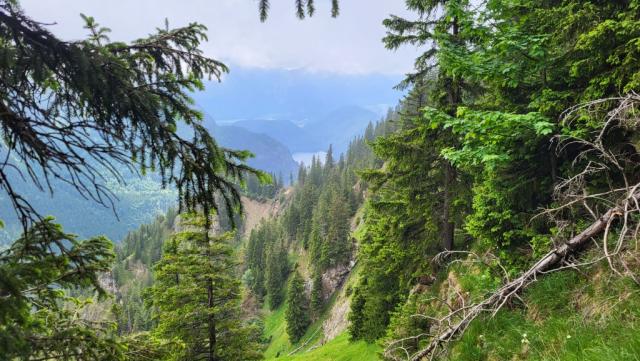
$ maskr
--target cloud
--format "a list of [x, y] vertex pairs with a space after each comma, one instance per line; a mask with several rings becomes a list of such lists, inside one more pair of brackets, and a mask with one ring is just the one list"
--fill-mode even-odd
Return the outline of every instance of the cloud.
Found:
[[257, 0], [111, 0], [107, 1], [89, 0], [21, 0], [21, 4], [27, 14], [37, 20], [47, 23], [56, 22], [49, 28], [56, 34], [66, 39], [81, 39], [87, 33], [78, 14], [82, 13], [94, 16], [99, 23], [112, 29], [111, 38], [115, 40], [130, 40], [144, 36], [163, 24], [166, 17], [172, 26], [181, 26], [193, 21], [202, 23], [208, 27], [209, 41], [201, 46], [207, 55], [238, 66], [273, 69], [304, 69], [309, 71], [351, 74], [402, 74], [410, 71], [417, 53], [416, 49], [408, 48], [393, 52], [385, 49], [380, 39], [386, 34], [381, 21], [391, 13], [399, 15], [407, 14], [403, 0], [341, 0], [341, 15], [336, 19], [330, 18], [330, 0], [317, 0], [315, 17], [301, 21], [295, 18], [293, 0], [271, 0], [270, 16], [265, 24], [258, 21]]

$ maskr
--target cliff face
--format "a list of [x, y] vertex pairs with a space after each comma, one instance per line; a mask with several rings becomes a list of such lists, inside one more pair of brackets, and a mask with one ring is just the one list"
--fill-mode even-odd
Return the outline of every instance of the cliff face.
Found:
[[260, 201], [246, 197], [242, 197], [242, 202], [244, 210], [242, 232], [245, 237], [259, 224], [262, 219], [275, 217], [280, 214], [284, 208], [284, 204], [289, 198], [291, 194], [291, 189], [289, 188], [281, 193], [282, 197]]

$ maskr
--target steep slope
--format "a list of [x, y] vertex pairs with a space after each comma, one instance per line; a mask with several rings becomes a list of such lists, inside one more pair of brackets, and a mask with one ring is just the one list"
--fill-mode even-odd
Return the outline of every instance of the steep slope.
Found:
[[[286, 330], [286, 322], [284, 313], [288, 305], [284, 303], [274, 311], [269, 311], [266, 307], [262, 310], [265, 326], [265, 338], [270, 341], [265, 352], [266, 360], [277, 359], [307, 360], [305, 359], [330, 360], [338, 359], [345, 360], [361, 360], [365, 361], [378, 360], [377, 353], [381, 349], [375, 345], [368, 345], [364, 342], [350, 343], [346, 328], [348, 324], [347, 316], [352, 295], [351, 291], [360, 275], [359, 268], [355, 267], [346, 274], [344, 274], [339, 286], [333, 289], [324, 309], [318, 319], [309, 326], [306, 333], [299, 342], [292, 344], [289, 340]], [[348, 355], [355, 355], [363, 351], [358, 358], [344, 358]], [[335, 339], [339, 339], [335, 342], [331, 342]]]

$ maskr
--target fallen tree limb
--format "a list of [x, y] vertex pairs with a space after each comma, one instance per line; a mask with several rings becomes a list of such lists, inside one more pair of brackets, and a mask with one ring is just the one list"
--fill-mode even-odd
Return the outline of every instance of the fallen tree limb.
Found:
[[497, 313], [502, 306], [512, 297], [529, 284], [537, 279], [536, 277], [555, 268], [562, 260], [579, 250], [584, 248], [592, 238], [605, 232], [610, 224], [618, 217], [622, 215], [626, 204], [630, 202], [636, 202], [640, 196], [640, 192], [626, 199], [624, 204], [610, 209], [582, 232], [560, 246], [555, 248], [549, 252], [519, 277], [507, 283], [487, 298], [471, 307], [465, 312], [462, 319], [442, 332], [434, 336], [429, 345], [410, 357], [410, 361], [418, 361], [432, 354], [442, 344], [450, 341], [464, 332], [472, 321], [482, 313], [487, 312]]

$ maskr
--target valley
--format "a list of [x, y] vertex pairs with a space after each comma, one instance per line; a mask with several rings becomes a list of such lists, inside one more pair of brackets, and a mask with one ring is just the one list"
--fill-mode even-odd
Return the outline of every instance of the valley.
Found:
[[0, 361], [624, 361], [640, 359], [640, 1], [424, 0], [169, 1], [0, 0]]

